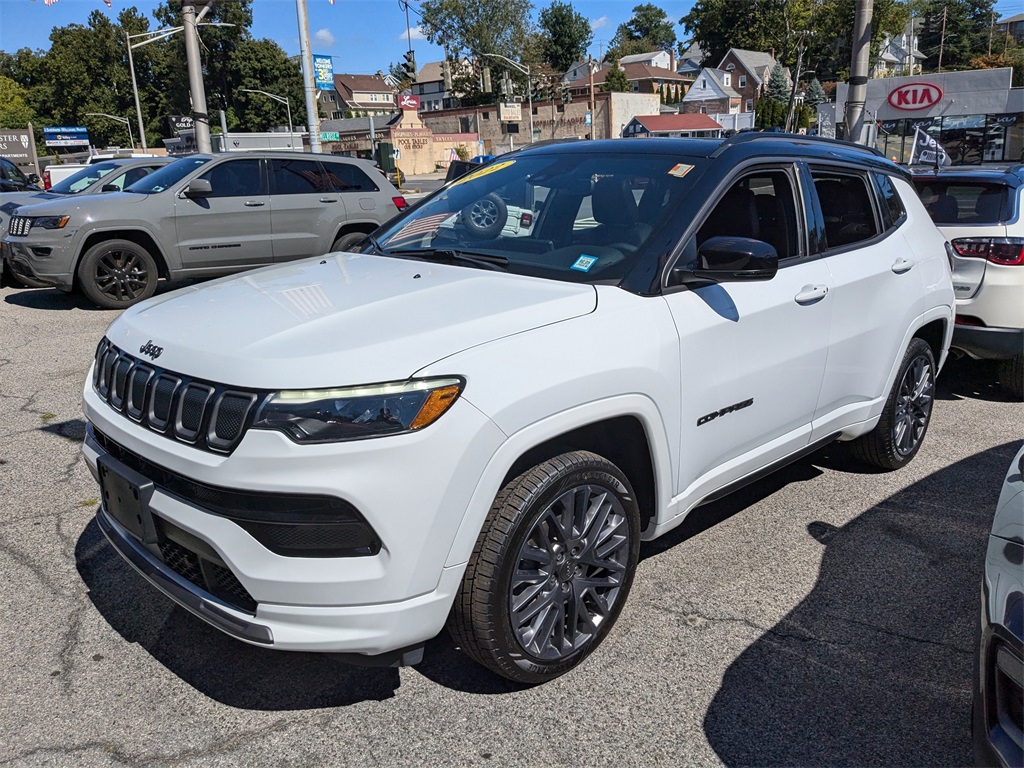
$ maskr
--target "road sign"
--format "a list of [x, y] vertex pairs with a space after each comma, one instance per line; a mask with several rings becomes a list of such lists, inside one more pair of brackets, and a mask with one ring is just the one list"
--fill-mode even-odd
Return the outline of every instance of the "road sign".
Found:
[[340, 132], [321, 132], [320, 135], [321, 141], [340, 141]]
[[592, 124], [592, 113], [588, 111], [585, 116], [585, 125], [587, 126], [591, 126]]
[[316, 89], [335, 91], [333, 67], [333, 58], [328, 55], [313, 55], [313, 69]]
[[508, 102], [499, 104], [499, 120], [506, 122], [517, 122], [522, 120], [522, 111], [520, 103], [512, 102]]
[[533, 131], [533, 135], [538, 136], [540, 136], [542, 132], [540, 128], [535, 128]]
[[43, 127], [45, 146], [52, 147], [89, 146], [90, 142], [87, 128], [80, 126], [73, 126], [71, 127]]

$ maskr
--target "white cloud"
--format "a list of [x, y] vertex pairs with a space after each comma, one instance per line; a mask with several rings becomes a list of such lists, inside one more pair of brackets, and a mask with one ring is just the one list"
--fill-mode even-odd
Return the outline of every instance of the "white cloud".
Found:
[[[426, 40], [426, 33], [418, 26], [411, 29], [411, 40]], [[396, 40], [407, 40], [408, 38], [406, 30], [403, 30], [400, 34], [396, 35]]]
[[595, 31], [604, 27], [608, 24], [608, 16], [602, 16], [598, 18], [590, 20], [590, 26], [593, 31]]
[[335, 38], [329, 29], [324, 28], [317, 31], [314, 36], [316, 42], [321, 45], [329, 48], [333, 46], [335, 42]]

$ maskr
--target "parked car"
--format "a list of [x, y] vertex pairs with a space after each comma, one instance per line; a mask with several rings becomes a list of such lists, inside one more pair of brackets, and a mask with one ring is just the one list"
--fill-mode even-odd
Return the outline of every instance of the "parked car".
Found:
[[[0, 194], [0, 236], [6, 231], [9, 218], [21, 207], [46, 201], [63, 199], [70, 195], [85, 195], [119, 191], [139, 180], [153, 171], [171, 162], [175, 158], [154, 158], [111, 160], [89, 166], [78, 166], [76, 172], [43, 192], [16, 192]], [[33, 288], [44, 287], [48, 284], [38, 280], [17, 264], [5, 264], [7, 273], [13, 275], [14, 279], [24, 286]], [[0, 260], [7, 261], [1, 249]]]
[[974, 695], [972, 711], [975, 765], [1009, 767], [1024, 765], [1024, 446], [1011, 463], [999, 498], [988, 543], [982, 586], [981, 631], [979, 653], [974, 676]]
[[0, 158], [0, 192], [38, 191], [39, 177], [34, 173], [26, 176], [16, 164], [5, 158]]
[[973, 358], [1000, 360], [999, 379], [1004, 389], [1017, 399], [1024, 399], [1024, 237], [1023, 199], [1024, 195], [1024, 164], [1007, 168], [974, 166], [943, 169], [937, 174], [932, 170], [915, 174], [914, 182], [933, 220], [954, 249], [953, 282], [957, 297], [957, 322], [953, 339], [954, 349]]
[[288, 152], [249, 152], [244, 154], [196, 155], [181, 158], [118, 193], [58, 200], [20, 208], [10, 221], [6, 238], [8, 259], [39, 281], [68, 292], [77, 286], [95, 303], [104, 308], [125, 308], [154, 294], [159, 277], [171, 280], [229, 274], [264, 265], [350, 248], [407, 205], [402, 195], [365, 160]]
[[43, 169], [43, 176], [42, 180], [43, 188], [47, 191], [67, 178], [78, 173], [88, 166], [86, 164], [74, 163], [52, 163]]
[[[583, 141], [525, 149], [454, 180], [375, 232], [357, 251], [258, 270], [152, 299], [119, 315], [99, 344], [84, 394], [85, 456], [102, 489], [97, 524], [120, 554], [167, 596], [229, 635], [268, 648], [363, 654], [380, 663], [414, 663], [446, 622], [462, 650], [499, 675], [531, 684], [566, 673], [597, 648], [621, 612], [636, 570], [640, 544], [675, 529], [696, 508], [836, 440], [851, 441], [855, 456], [884, 470], [903, 467], [919, 452], [929, 426], [936, 381], [953, 333], [954, 301], [947, 253], [905, 171], [868, 149], [829, 140], [747, 134], [728, 140]], [[530, 231], [508, 232], [500, 209], [510, 197], [531, 211]], [[473, 223], [474, 205], [486, 199], [497, 208], [493, 230]]]

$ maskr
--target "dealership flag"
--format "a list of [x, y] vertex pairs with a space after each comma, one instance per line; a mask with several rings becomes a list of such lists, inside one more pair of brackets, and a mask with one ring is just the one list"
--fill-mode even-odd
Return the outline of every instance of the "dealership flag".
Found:
[[915, 139], [910, 158], [910, 166], [916, 163], [934, 165], [938, 167], [952, 166], [952, 162], [945, 150], [936, 140], [927, 133], [916, 126], [915, 131]]

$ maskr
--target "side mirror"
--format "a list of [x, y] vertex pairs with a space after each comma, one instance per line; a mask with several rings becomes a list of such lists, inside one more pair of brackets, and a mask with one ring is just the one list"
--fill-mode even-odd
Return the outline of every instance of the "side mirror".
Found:
[[210, 181], [206, 179], [193, 179], [184, 190], [184, 195], [189, 198], [195, 198], [204, 197], [212, 194], [212, 187]]
[[710, 238], [700, 246], [695, 265], [687, 269], [676, 270], [680, 275], [679, 283], [688, 284], [701, 284], [742, 281], [763, 281], [772, 279], [778, 271], [778, 256], [774, 247], [764, 241], [748, 238], [719, 236]]
[[120, 187], [114, 184], [106, 184], [101, 187], [101, 192], [106, 193], [111, 192], [115, 192], [122, 191]]
[[37, 174], [33, 173], [26, 178], [30, 184], [36, 184], [40, 181], [40, 177]]

